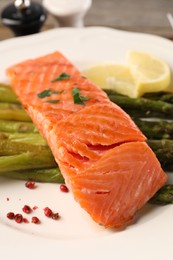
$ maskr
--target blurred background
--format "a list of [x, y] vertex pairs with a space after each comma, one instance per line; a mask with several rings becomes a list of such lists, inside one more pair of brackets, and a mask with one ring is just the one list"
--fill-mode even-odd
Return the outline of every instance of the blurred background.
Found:
[[[173, 31], [171, 27], [167, 18], [167, 13], [173, 13], [173, 0], [114, 0], [93, 0], [91, 7], [87, 13], [84, 21], [86, 26], [106, 26], [122, 30], [141, 32], [159, 35], [173, 40]], [[55, 18], [50, 14], [48, 14], [48, 18], [41, 29], [41, 31], [49, 30], [47, 29], [58, 27], [59, 25]], [[0, 40], [6, 39], [14, 37], [13, 33], [6, 27], [0, 22]], [[8, 4], [14, 2], [10, 0], [0, 0], [0, 10], [1, 12]], [[42, 3], [42, 0], [36, 0], [32, 2]]]

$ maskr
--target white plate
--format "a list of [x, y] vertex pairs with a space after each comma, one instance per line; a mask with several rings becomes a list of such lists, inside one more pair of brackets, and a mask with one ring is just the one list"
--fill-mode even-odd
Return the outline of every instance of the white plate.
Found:
[[[105, 229], [93, 222], [90, 218], [73, 199], [70, 193], [66, 194], [60, 192], [58, 184], [44, 184], [38, 183], [36, 190], [30, 190], [26, 188], [23, 181], [15, 181], [3, 178], [0, 183], [0, 260], [17, 259], [39, 259], [43, 260], [52, 259], [87, 259], [107, 259], [130, 260], [134, 259], [143, 260], [165, 259], [166, 260], [173, 259], [172, 242], [173, 223], [172, 219], [173, 215], [173, 206], [166, 206], [162, 207], [147, 205], [141, 210], [140, 215], [136, 223], [130, 226], [126, 230], [119, 232]], [[81, 29], [57, 29], [31, 36], [4, 41], [0, 43], [0, 82], [8, 82], [5, 74], [5, 70], [8, 66], [25, 59], [37, 57], [37, 56], [58, 50], [63, 53], [81, 70], [96, 63], [103, 62], [124, 62], [125, 58], [125, 54], [127, 50], [140, 50], [149, 52], [165, 60], [173, 70], [173, 46], [172, 42], [155, 36], [119, 31], [111, 29], [98, 27], [92, 27]], [[27, 218], [30, 219], [34, 214], [41, 219], [41, 225], [27, 224], [18, 224], [6, 218], [6, 213], [10, 211], [22, 213], [22, 207], [26, 204], [39, 207]], [[43, 208], [48, 206], [54, 210], [59, 212], [61, 216], [60, 220], [54, 221], [45, 217], [43, 213]]]

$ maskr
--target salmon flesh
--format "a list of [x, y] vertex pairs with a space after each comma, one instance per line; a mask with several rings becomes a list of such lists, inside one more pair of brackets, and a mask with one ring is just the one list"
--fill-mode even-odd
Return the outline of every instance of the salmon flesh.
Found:
[[14, 90], [40, 132], [46, 140], [59, 166], [67, 184], [71, 190], [75, 199], [80, 205], [84, 209], [88, 212], [94, 221], [106, 227], [123, 228], [132, 220], [136, 212], [143, 207], [146, 203], [163, 185], [167, 181], [167, 176], [162, 169], [158, 160], [153, 152], [146, 143], [146, 138], [137, 127], [129, 116], [118, 106], [110, 101], [105, 93], [86, 78], [82, 74], [70, 61], [59, 52], [55, 52], [38, 58], [24, 61], [7, 69], [7, 75]]

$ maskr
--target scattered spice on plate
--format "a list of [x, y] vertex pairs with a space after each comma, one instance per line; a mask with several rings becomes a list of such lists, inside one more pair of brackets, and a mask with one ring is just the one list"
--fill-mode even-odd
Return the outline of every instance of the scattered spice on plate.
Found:
[[50, 219], [50, 217], [55, 220], [59, 219], [60, 217], [58, 212], [54, 213], [49, 207], [45, 207], [44, 210], [44, 212], [45, 216], [49, 217]]
[[26, 187], [30, 189], [34, 189], [36, 187], [35, 182], [29, 181], [28, 180], [25, 184]]
[[53, 213], [51, 217], [52, 217], [52, 219], [56, 220], [60, 218], [60, 216], [58, 212], [57, 213]]
[[[6, 216], [9, 219], [13, 220], [17, 223], [28, 223], [30, 222], [27, 218], [23, 217], [23, 215], [19, 213], [15, 214], [14, 212], [8, 212]], [[44, 214], [45, 216], [50, 218], [54, 220], [56, 220], [60, 218], [60, 216], [58, 212], [54, 212], [48, 207], [46, 207], [42, 210], [44, 210]], [[34, 210], [38, 209], [38, 205], [37, 207], [36, 205], [31, 208], [29, 205], [25, 205], [22, 207], [22, 211], [27, 214], [29, 214]], [[27, 181], [26, 183], [25, 181], [25, 186], [30, 189], [34, 189], [36, 187], [35, 182], [31, 181]], [[37, 216], [33, 216], [31, 219], [31, 223], [38, 224], [42, 223], [41, 222], [40, 220]], [[67, 192], [69, 191], [67, 186], [65, 184], [61, 184], [60, 186], [60, 190], [63, 192]], [[7, 201], [9, 201], [9, 198], [6, 198]]]
[[60, 186], [60, 190], [63, 192], [68, 192], [69, 191], [66, 185], [65, 184], [61, 184]]
[[15, 222], [20, 223], [23, 221], [23, 217], [22, 214], [15, 214], [14, 218]]
[[33, 215], [32, 220], [31, 222], [35, 224], [40, 224], [40, 221], [38, 217], [34, 216]]
[[32, 210], [30, 206], [26, 205], [24, 205], [24, 207], [22, 209], [24, 213], [29, 214], [33, 211]]
[[8, 212], [6, 216], [8, 217], [6, 218], [13, 220], [15, 215], [13, 212]]
[[44, 210], [44, 212], [45, 216], [50, 217], [51, 217], [53, 213], [51, 209], [49, 207], [45, 207]]
[[34, 206], [33, 209], [33, 210], [37, 210], [38, 208], [38, 206]]
[[29, 223], [28, 219], [27, 218], [23, 218], [23, 222], [25, 223]]

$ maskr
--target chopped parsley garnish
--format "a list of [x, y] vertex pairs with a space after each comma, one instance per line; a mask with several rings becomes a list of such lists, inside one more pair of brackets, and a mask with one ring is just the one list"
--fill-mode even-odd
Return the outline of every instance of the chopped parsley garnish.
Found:
[[62, 73], [57, 77], [51, 81], [52, 83], [58, 81], [62, 80], [66, 80], [70, 78], [71, 77], [68, 73], [67, 75], [64, 71], [64, 73]]
[[60, 92], [58, 91], [51, 91], [51, 94], [60, 94]]
[[73, 88], [72, 90], [72, 94], [74, 102], [74, 104], [78, 104], [85, 105], [85, 104], [86, 103], [82, 102], [90, 99], [87, 97], [81, 96], [80, 93], [80, 89], [78, 88]]
[[61, 101], [59, 100], [48, 100], [44, 102], [48, 103], [59, 103]]
[[47, 89], [43, 91], [36, 95], [40, 98], [43, 98], [51, 96], [52, 92], [50, 89]]
[[64, 92], [64, 90], [60, 91], [52, 91], [51, 89], [47, 89], [38, 94], [37, 95], [39, 98], [43, 98], [48, 97], [54, 94], [60, 94]]
[[[58, 90], [58, 94], [61, 94], [65, 91], [63, 90], [59, 91]], [[54, 93], [55, 93], [55, 92], [54, 91]]]

